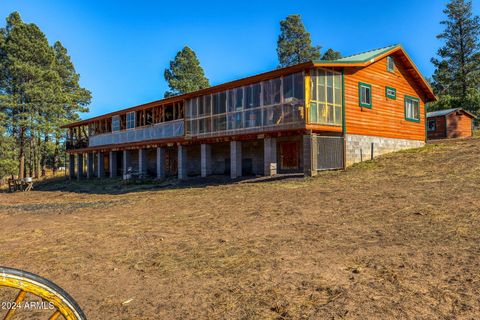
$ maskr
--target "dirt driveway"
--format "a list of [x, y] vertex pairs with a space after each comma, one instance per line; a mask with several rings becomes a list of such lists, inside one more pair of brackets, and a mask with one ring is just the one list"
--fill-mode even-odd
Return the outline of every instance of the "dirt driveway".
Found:
[[474, 319], [480, 317], [480, 139], [433, 144], [421, 150], [394, 154], [350, 168], [345, 172], [327, 172], [314, 179], [289, 179], [280, 181], [206, 186], [186, 185], [173, 189], [124, 189], [106, 182], [57, 183], [26, 194], [0, 194], [0, 264], [27, 270], [47, 277], [66, 289], [76, 299], [90, 319], [453, 319]]

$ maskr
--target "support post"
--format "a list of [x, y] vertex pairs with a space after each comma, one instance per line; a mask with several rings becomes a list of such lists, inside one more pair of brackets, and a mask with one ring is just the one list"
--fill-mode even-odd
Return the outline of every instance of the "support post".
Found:
[[276, 138], [265, 137], [264, 142], [264, 175], [267, 176], [272, 176], [276, 174], [277, 174], [277, 150], [276, 146], [277, 146]]
[[157, 164], [157, 179], [164, 179], [165, 177], [165, 152], [164, 148], [160, 147], [157, 147], [156, 166]]
[[77, 180], [79, 180], [83, 178], [83, 155], [84, 154], [80, 153], [78, 154], [77, 155]]
[[179, 180], [183, 180], [187, 179], [187, 167], [186, 163], [187, 159], [187, 151], [185, 146], [179, 145], [178, 146], [178, 178]]
[[102, 152], [98, 152], [97, 157], [97, 177], [99, 178], [103, 178], [105, 175], [104, 156], [104, 153]]
[[125, 175], [129, 172], [127, 172], [129, 167], [130, 167], [131, 160], [131, 156], [129, 150], [123, 150], [123, 172], [124, 178], [125, 180]]
[[318, 148], [316, 135], [313, 134], [309, 135], [303, 135], [303, 160], [304, 174], [307, 176], [317, 176]]
[[140, 175], [143, 176], [145, 176], [147, 172], [147, 160], [146, 149], [144, 148], [140, 148], [138, 151], [138, 156], [139, 162], [138, 166], [139, 166], [138, 170]]
[[90, 179], [94, 177], [94, 153], [90, 152], [91, 153], [87, 153], [87, 178]]
[[110, 178], [113, 178], [117, 176], [117, 152], [115, 151], [110, 151], [109, 154], [109, 162]]
[[201, 144], [201, 175], [202, 177], [206, 177], [212, 173], [211, 162], [211, 145], [207, 144]]
[[73, 154], [69, 154], [69, 179], [73, 179], [75, 176], [75, 155]]
[[238, 178], [238, 177], [242, 176], [242, 146], [240, 141], [231, 141], [230, 144], [230, 164], [231, 178], [234, 179]]

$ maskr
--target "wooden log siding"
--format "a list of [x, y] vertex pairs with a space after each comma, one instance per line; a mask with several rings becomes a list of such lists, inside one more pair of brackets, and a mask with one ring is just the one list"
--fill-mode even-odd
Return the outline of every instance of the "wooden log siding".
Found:
[[447, 138], [455, 138], [468, 137], [472, 136], [472, 118], [461, 111], [457, 112], [454, 112], [446, 116], [447, 124]]
[[[416, 140], [425, 140], [425, 117], [424, 113], [425, 101], [425, 97], [414, 89], [418, 87], [401, 62], [399, 57], [395, 55], [394, 57], [396, 64], [394, 73], [387, 71], [387, 59], [386, 57], [364, 68], [345, 68], [345, 80], [346, 128], [347, 134], [352, 134]], [[420, 122], [413, 122], [405, 120], [404, 95], [420, 98]], [[370, 84], [372, 87], [372, 109], [359, 107], [359, 82]], [[386, 97], [385, 88], [387, 86], [396, 89], [396, 100], [391, 99]]]
[[437, 117], [433, 117], [428, 119], [429, 121], [434, 120], [435, 120], [435, 126], [436, 130], [434, 131], [427, 132], [428, 138], [431, 139], [438, 139], [445, 138], [446, 136], [446, 120], [445, 116], [439, 116]]

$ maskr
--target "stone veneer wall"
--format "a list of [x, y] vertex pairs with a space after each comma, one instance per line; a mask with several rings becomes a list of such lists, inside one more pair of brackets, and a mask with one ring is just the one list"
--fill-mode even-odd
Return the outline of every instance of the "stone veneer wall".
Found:
[[417, 140], [400, 139], [380, 137], [360, 135], [346, 135], [346, 165], [349, 166], [355, 163], [368, 160], [371, 160], [372, 150], [372, 142], [373, 144], [373, 157], [375, 157], [383, 154], [411, 148], [418, 148], [424, 146], [425, 142]]

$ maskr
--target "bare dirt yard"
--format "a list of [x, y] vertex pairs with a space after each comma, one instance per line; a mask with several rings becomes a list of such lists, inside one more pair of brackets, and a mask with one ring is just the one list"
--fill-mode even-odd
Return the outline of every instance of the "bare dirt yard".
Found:
[[107, 181], [87, 182], [52, 182], [39, 186], [31, 193], [0, 193], [0, 265], [24, 269], [41, 275], [59, 284], [76, 299], [90, 319], [478, 319], [480, 315], [480, 139], [429, 143], [425, 148], [387, 155], [342, 171], [326, 172], [315, 178], [293, 178], [267, 182], [199, 185], [193, 181], [170, 188], [147, 186], [125, 186]]

